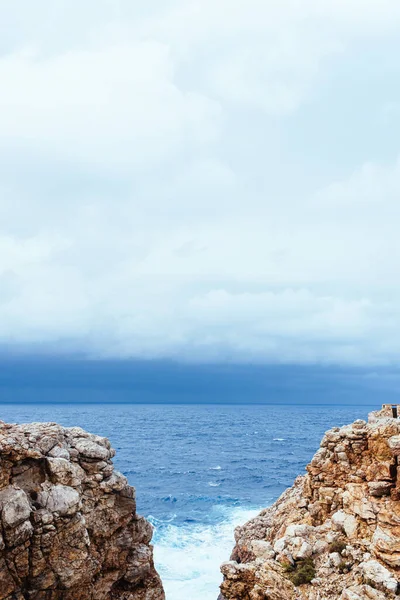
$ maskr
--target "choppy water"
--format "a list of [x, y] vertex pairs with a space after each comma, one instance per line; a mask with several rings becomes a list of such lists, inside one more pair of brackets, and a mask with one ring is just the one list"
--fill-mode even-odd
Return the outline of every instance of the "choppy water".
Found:
[[304, 468], [316, 450], [326, 429], [366, 417], [368, 412], [376, 407], [261, 406], [179, 405], [58, 405], [39, 404], [35, 405], [0, 405], [0, 418], [10, 422], [55, 421], [67, 426], [78, 425], [92, 432], [109, 437], [117, 451], [115, 463], [137, 489], [138, 511], [148, 517], [155, 526], [155, 558], [166, 589], [167, 600], [216, 600], [220, 581], [219, 564], [228, 558], [233, 545], [233, 530], [236, 525], [244, 522], [261, 508], [273, 502]]

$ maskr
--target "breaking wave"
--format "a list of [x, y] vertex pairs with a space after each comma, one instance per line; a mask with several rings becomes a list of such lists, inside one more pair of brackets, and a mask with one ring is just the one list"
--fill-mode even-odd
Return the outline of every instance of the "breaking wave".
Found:
[[235, 508], [219, 506], [214, 506], [210, 512], [210, 523], [189, 522], [177, 525], [172, 521], [167, 522], [158, 520], [153, 517], [148, 517], [155, 528], [154, 540], [155, 547], [154, 552], [156, 567], [163, 581], [167, 600], [216, 600], [222, 578], [219, 569], [221, 563], [228, 560], [234, 544], [234, 529], [238, 524], [243, 524], [259, 512], [255, 509]]

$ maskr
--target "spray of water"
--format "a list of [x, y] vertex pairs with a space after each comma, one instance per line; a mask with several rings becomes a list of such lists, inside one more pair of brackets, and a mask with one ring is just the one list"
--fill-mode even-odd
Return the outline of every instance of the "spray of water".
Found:
[[234, 508], [214, 507], [211, 524], [190, 523], [177, 526], [173, 522], [167, 523], [161, 523], [153, 518], [149, 517], [156, 529], [154, 538], [155, 546], [155, 560], [158, 571], [163, 581], [167, 600], [217, 600], [221, 578], [219, 567], [222, 562], [228, 560], [234, 544], [234, 529], [237, 525], [242, 524], [257, 514], [257, 510]]

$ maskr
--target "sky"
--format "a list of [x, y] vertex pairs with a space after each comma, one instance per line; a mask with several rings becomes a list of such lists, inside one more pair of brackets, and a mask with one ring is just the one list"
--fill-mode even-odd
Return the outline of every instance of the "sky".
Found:
[[400, 3], [396, 0], [150, 0], [141, 3], [130, 0], [0, 0], [0, 347], [5, 354], [40, 353], [79, 355], [97, 359], [150, 359], [192, 362], [323, 365], [353, 368], [396, 365], [400, 352], [400, 42]]

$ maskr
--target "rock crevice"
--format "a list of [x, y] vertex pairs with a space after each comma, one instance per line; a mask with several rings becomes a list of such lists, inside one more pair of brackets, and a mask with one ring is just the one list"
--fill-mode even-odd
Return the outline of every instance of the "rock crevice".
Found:
[[112, 462], [115, 452], [106, 438], [91, 434], [78, 427], [64, 428], [55, 423], [33, 423], [25, 425], [12, 425], [0, 422], [0, 600], [165, 600], [162, 584], [154, 567], [151, 542], [153, 528], [144, 518], [137, 515], [134, 490], [123, 475], [115, 470]]
[[235, 532], [236, 545], [230, 560], [221, 567], [224, 578], [221, 588], [221, 600], [373, 600], [400, 600], [400, 485], [398, 458], [400, 454], [400, 420], [392, 418], [387, 408], [370, 415], [369, 422], [357, 421], [350, 425], [328, 431], [323, 438], [320, 448], [308, 466], [306, 475], [298, 477], [293, 486], [285, 492], [274, 505], [266, 509]]

